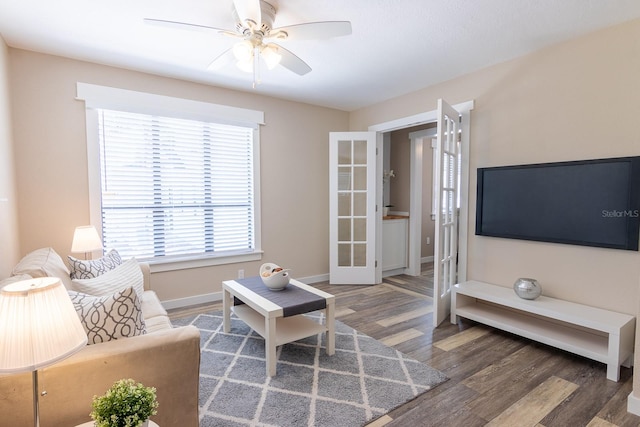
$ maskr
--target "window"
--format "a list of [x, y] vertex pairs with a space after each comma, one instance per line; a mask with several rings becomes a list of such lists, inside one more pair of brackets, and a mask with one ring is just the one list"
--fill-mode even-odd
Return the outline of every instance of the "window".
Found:
[[254, 123], [206, 118], [207, 114], [184, 114], [183, 108], [176, 115], [170, 110], [159, 111], [156, 104], [148, 114], [143, 107], [123, 107], [107, 102], [101, 103], [111, 108], [89, 108], [95, 103], [87, 100], [87, 126], [90, 178], [93, 174], [92, 165], [99, 172], [89, 192], [98, 205], [92, 212], [92, 223], [101, 228], [105, 249], [117, 249], [123, 257], [134, 257], [155, 262], [173, 262], [177, 260], [210, 259], [232, 257], [234, 263], [244, 254], [260, 253], [259, 200], [257, 127]]

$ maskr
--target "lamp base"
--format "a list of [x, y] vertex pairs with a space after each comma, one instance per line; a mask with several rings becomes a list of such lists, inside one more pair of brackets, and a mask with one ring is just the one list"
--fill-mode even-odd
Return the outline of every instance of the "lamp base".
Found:
[[34, 370], [32, 374], [33, 392], [33, 396], [34, 426], [39, 427], [40, 425], [39, 399], [38, 372], [37, 370]]

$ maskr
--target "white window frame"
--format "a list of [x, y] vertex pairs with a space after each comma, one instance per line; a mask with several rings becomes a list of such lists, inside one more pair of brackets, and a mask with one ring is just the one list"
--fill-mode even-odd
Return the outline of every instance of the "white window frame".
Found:
[[109, 109], [136, 113], [158, 115], [194, 120], [206, 121], [254, 128], [254, 180], [255, 248], [252, 252], [231, 253], [195, 256], [167, 259], [149, 259], [152, 272], [167, 271], [258, 260], [262, 258], [261, 234], [260, 193], [260, 137], [259, 126], [264, 124], [264, 113], [259, 111], [160, 95], [77, 82], [77, 99], [85, 102], [86, 111], [87, 168], [90, 210], [90, 221], [101, 233], [101, 189], [98, 121], [98, 109]]

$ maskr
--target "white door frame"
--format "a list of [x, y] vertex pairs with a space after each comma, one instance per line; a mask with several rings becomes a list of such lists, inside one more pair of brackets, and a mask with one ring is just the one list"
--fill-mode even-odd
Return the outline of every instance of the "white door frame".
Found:
[[411, 163], [410, 192], [409, 230], [409, 249], [408, 266], [405, 270], [405, 274], [416, 276], [421, 275], [421, 265], [422, 259], [421, 255], [422, 241], [422, 225], [423, 211], [422, 207], [423, 181], [423, 160], [425, 151], [425, 147], [431, 148], [430, 144], [426, 145], [424, 140], [429, 140], [436, 135], [436, 128], [426, 129], [409, 133], [409, 137], [411, 142], [410, 165]]
[[[460, 199], [468, 202], [469, 182], [469, 148], [470, 112], [474, 107], [474, 100], [452, 105], [462, 116], [462, 133], [461, 148], [462, 154]], [[437, 122], [437, 109], [402, 118], [369, 126], [367, 130], [382, 133]], [[459, 215], [460, 224], [459, 231], [458, 262], [458, 277], [459, 281], [465, 281], [467, 269], [467, 245], [469, 208], [468, 203], [461, 203], [460, 216]], [[414, 228], [410, 219], [409, 230], [409, 236], [415, 236], [421, 231]], [[382, 239], [377, 239], [378, 253], [382, 252]], [[412, 179], [412, 197], [414, 186], [421, 185], [421, 183], [415, 184], [413, 179], [421, 179], [421, 177], [414, 176]], [[382, 229], [382, 217], [378, 216], [379, 228]], [[414, 216], [413, 211], [409, 215]], [[421, 212], [419, 217], [415, 219], [421, 218]], [[418, 255], [420, 251], [418, 248]]]

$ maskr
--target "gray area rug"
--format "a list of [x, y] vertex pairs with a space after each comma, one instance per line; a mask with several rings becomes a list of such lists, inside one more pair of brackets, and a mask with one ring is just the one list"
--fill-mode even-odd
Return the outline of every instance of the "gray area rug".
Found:
[[[323, 334], [278, 347], [277, 376], [266, 377], [264, 340], [240, 320], [232, 317], [231, 333], [223, 333], [221, 310], [171, 321], [176, 326], [193, 324], [201, 330], [200, 397], [200, 427], [253, 426], [278, 427], [343, 427], [361, 426], [438, 385], [448, 379], [441, 372], [414, 360], [368, 336], [360, 333], [336, 320], [336, 351], [334, 356], [326, 356]], [[322, 316], [319, 311], [309, 315], [317, 318]]]

